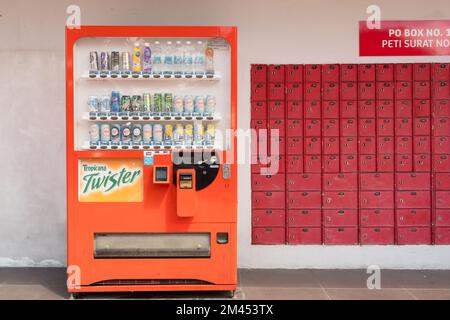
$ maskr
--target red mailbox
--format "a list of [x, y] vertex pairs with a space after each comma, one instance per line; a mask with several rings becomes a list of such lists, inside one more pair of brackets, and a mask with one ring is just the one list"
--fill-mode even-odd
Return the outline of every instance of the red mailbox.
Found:
[[321, 109], [322, 107], [320, 101], [305, 101], [304, 104], [304, 112], [305, 118], [310, 119], [320, 119], [321, 117]]
[[321, 157], [317, 155], [305, 155], [304, 158], [304, 171], [308, 173], [316, 173], [321, 172]]
[[347, 226], [352, 227], [358, 225], [358, 215], [357, 210], [351, 209], [339, 209], [337, 210], [323, 210], [323, 223], [325, 227], [336, 227]]
[[323, 189], [328, 191], [351, 190], [357, 190], [358, 184], [357, 173], [341, 173], [335, 174], [331, 173], [323, 174]]
[[252, 210], [252, 222], [253, 226], [258, 227], [284, 227], [286, 222], [285, 211], [276, 209], [265, 209], [260, 210]]
[[286, 99], [290, 101], [295, 101], [302, 100], [303, 98], [303, 84], [301, 83], [287, 83], [286, 88], [287, 86], [286, 93]]
[[427, 244], [431, 244], [431, 228], [427, 227], [401, 227], [397, 229], [397, 237], [399, 245], [412, 245]]
[[288, 218], [287, 222], [289, 227], [320, 227], [322, 223], [322, 214], [320, 209], [304, 209], [302, 210], [288, 210], [287, 215], [288, 213]]
[[285, 80], [285, 66], [283, 65], [269, 65], [268, 68], [268, 81], [274, 83], [283, 83]]
[[339, 119], [324, 119], [323, 124], [323, 136], [326, 137], [333, 137], [339, 136]]
[[315, 227], [304, 227], [300, 228], [288, 228], [288, 244], [296, 244], [307, 245], [322, 244], [322, 235], [321, 228]]
[[252, 65], [251, 66], [251, 82], [253, 83], [257, 83], [266, 82], [267, 78], [267, 65], [259, 64], [254, 64]]
[[395, 71], [394, 77], [396, 81], [412, 81], [413, 70], [412, 65], [413, 64], [404, 63], [402, 64], [395, 64], [394, 69], [394, 73]]
[[288, 119], [287, 122], [287, 136], [290, 137], [298, 137], [303, 136], [303, 121], [299, 119]]
[[356, 64], [342, 64], [340, 65], [340, 69], [341, 81], [344, 82], [353, 81], [357, 81], [358, 77], [358, 65]]
[[362, 245], [390, 245], [394, 244], [395, 235], [394, 228], [390, 227], [365, 227], [360, 229], [360, 240]]
[[395, 83], [391, 81], [387, 81], [383, 82], [377, 82], [376, 85], [376, 99], [379, 100], [393, 100], [394, 98], [395, 87]]
[[396, 198], [397, 208], [429, 208], [431, 204], [431, 191], [396, 191]]
[[321, 80], [322, 67], [321, 65], [313, 64], [308, 64], [304, 66], [305, 72], [305, 82], [320, 82]]
[[267, 106], [265, 101], [255, 101], [251, 103], [251, 118], [252, 120], [259, 119], [265, 120], [267, 117]]
[[385, 100], [383, 101], [377, 101], [376, 103], [376, 107], [377, 117], [380, 118], [393, 118], [395, 114], [394, 113], [394, 101], [392, 100]]
[[282, 173], [272, 175], [252, 174], [252, 180], [251, 178], [252, 188], [253, 191], [285, 191], [285, 175]]
[[379, 81], [394, 81], [394, 65], [392, 64], [377, 64], [376, 67], [376, 80]]
[[414, 80], [417, 81], [429, 81], [430, 79], [430, 64], [428, 63], [418, 63], [414, 64]]
[[324, 229], [324, 244], [329, 245], [356, 245], [358, 242], [358, 231], [357, 227], [328, 227]]
[[294, 172], [298, 173], [303, 171], [303, 157], [299, 155], [289, 155], [289, 152], [288, 152], [286, 165], [288, 174], [289, 173], [294, 173]]
[[414, 108], [413, 113], [415, 117], [429, 117], [430, 115], [430, 100], [415, 100], [414, 103]]
[[260, 228], [256, 227], [258, 228], [253, 228], [252, 233], [252, 244], [271, 245], [280, 244], [284, 244], [286, 236], [285, 232], [285, 228], [275, 227], [264, 227]]
[[303, 102], [301, 101], [287, 101], [287, 115], [288, 119], [299, 119], [303, 118]]
[[358, 130], [357, 125], [357, 119], [341, 119], [341, 136], [351, 136], [356, 137], [357, 135]]
[[362, 227], [394, 227], [394, 209], [361, 209], [360, 212], [360, 223]]
[[300, 191], [298, 192], [288, 192], [288, 209], [320, 209], [322, 205], [321, 204], [321, 191]]
[[286, 66], [286, 82], [289, 83], [294, 83], [303, 82], [303, 65], [295, 64], [291, 64]]
[[412, 226], [431, 226], [431, 209], [398, 209], [396, 215], [397, 225], [401, 227]]
[[394, 190], [394, 173], [382, 173], [360, 173], [360, 190]]
[[321, 175], [313, 173], [312, 174], [302, 173], [304, 174], [295, 173], [287, 174], [287, 185], [288, 191], [321, 191]]
[[272, 119], [284, 119], [285, 117], [285, 105], [284, 101], [269, 101], [268, 104], [268, 108], [269, 118]]
[[339, 118], [339, 112], [340, 106], [339, 101], [324, 101], [323, 104], [323, 118], [328, 119], [335, 119]]
[[381, 190], [383, 191], [360, 191], [360, 207], [364, 209], [366, 208], [383, 209], [389, 209], [394, 208], [394, 191], [387, 191]]
[[358, 110], [357, 105], [357, 101], [351, 100], [344, 100], [346, 101], [341, 101], [341, 110], [340, 114], [341, 118], [357, 118]]
[[328, 82], [339, 82], [339, 69], [340, 69], [338, 64], [324, 64], [323, 67], [322, 75], [323, 81]]

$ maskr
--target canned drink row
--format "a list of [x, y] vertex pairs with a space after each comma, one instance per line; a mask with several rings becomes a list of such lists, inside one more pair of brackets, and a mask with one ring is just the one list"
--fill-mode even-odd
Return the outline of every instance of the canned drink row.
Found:
[[130, 61], [130, 53], [126, 51], [121, 52], [117, 51], [110, 51], [112, 52], [104, 51], [100, 52], [100, 54], [96, 51], [91, 51], [89, 56], [89, 60], [90, 66], [89, 72], [92, 77], [98, 74], [105, 76], [110, 73], [113, 76], [117, 76], [120, 74], [127, 75], [131, 75], [132, 67]]
[[89, 141], [91, 146], [106, 145], [214, 145], [215, 139], [215, 131], [216, 129], [214, 124], [161, 124], [157, 123], [153, 124], [121, 124], [95, 123], [90, 125], [89, 134]]
[[117, 91], [112, 91], [111, 96], [104, 95], [102, 96], [89, 96], [87, 104], [90, 113], [100, 113], [139, 112], [147, 112], [151, 115], [184, 116], [192, 115], [197, 116], [211, 116], [215, 113], [216, 103], [216, 98], [212, 95], [205, 96], [201, 95], [196, 96], [190, 95], [174, 95], [171, 93], [154, 93], [156, 94], [144, 93], [141, 95], [122, 95]]

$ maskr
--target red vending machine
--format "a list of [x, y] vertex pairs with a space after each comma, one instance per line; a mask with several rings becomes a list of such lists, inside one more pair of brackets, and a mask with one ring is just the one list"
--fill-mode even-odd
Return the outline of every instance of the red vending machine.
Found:
[[128, 291], [224, 290], [234, 292], [237, 282], [237, 228], [237, 173], [234, 129], [237, 125], [237, 28], [229, 27], [82, 26], [78, 29], [66, 29], [67, 222], [68, 260], [68, 289], [70, 293]]

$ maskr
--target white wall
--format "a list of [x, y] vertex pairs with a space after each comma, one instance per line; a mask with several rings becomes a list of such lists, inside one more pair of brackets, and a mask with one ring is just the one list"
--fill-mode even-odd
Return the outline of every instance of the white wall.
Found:
[[[46, 0], [36, 1], [0, 1], [0, 95], [1, 99], [0, 134], [0, 165], [2, 169], [0, 183], [0, 266], [39, 265], [65, 265], [65, 127], [64, 26], [67, 16], [66, 7], [72, 3], [81, 6], [82, 24], [91, 25], [235, 25], [239, 27], [239, 126], [247, 129], [249, 124], [249, 71], [251, 63], [288, 63], [379, 62], [448, 61], [450, 57], [359, 58], [357, 21], [365, 18], [365, 8], [375, 1], [357, 0], [336, 1], [316, 0], [299, 1], [291, 0], [201, 0], [179, 1], [171, 0], [137, 1], [133, 0], [71, 1]], [[450, 268], [450, 250], [446, 247], [419, 246], [389, 247], [261, 246], [250, 246], [250, 165], [241, 165], [239, 172], [239, 266], [253, 268], [294, 267], [323, 268], [328, 267], [355, 268], [373, 264], [394, 268]], [[382, 7], [382, 19], [450, 19], [450, 5], [448, 0], [406, 0], [390, 1], [376, 1]]]

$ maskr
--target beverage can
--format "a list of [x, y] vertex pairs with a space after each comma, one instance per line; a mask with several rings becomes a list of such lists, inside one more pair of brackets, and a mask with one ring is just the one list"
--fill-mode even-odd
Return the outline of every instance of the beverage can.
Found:
[[193, 125], [191, 124], [186, 124], [184, 130], [184, 141], [186, 145], [191, 145], [193, 141]]
[[100, 139], [100, 128], [98, 124], [91, 124], [90, 127], [89, 131], [90, 143], [92, 145], [97, 145]]
[[89, 112], [98, 112], [99, 110], [99, 105], [97, 96], [89, 96], [88, 99], [88, 104]]
[[109, 142], [111, 138], [110, 129], [110, 125], [108, 124], [101, 124], [100, 129], [100, 139], [102, 143], [105, 142]]
[[109, 53], [107, 52], [101, 52], [101, 54], [100, 58], [101, 62], [100, 67], [101, 65], [101, 71], [109, 71], [110, 69], [110, 60]]
[[208, 96], [207, 96], [206, 100], [205, 113], [208, 115], [213, 115], [215, 111], [216, 101], [216, 100], [215, 96], [210, 95]]
[[118, 124], [115, 124], [111, 125], [110, 133], [111, 137], [111, 143], [115, 144], [119, 144], [120, 142], [120, 125]]
[[121, 55], [121, 71], [124, 72], [129, 72], [130, 70], [130, 61], [129, 52], [122, 52]]
[[131, 110], [134, 111], [141, 111], [143, 110], [142, 105], [142, 96], [138, 95], [133, 95], [131, 98]]
[[110, 103], [110, 97], [106, 95], [104, 96], [102, 96], [100, 100], [100, 106], [99, 111], [102, 112], [110, 112], [111, 108]]
[[149, 93], [144, 93], [143, 96], [143, 111], [150, 112], [151, 110], [151, 94]]
[[163, 140], [163, 126], [160, 124], [154, 124], [153, 127], [153, 142], [157, 144], [161, 144]]
[[204, 128], [203, 124], [195, 124], [194, 127], [194, 140], [196, 144], [202, 145], [204, 140]]
[[111, 54], [111, 71], [117, 72], [116, 73], [120, 71], [120, 55], [118, 51], [112, 51]]
[[164, 96], [163, 111], [161, 111], [165, 114], [170, 114], [172, 108], [173, 102], [173, 97], [171, 93], [165, 93]]
[[155, 93], [154, 95], [154, 99], [153, 112], [157, 113], [161, 113], [163, 108], [163, 97], [161, 93]]
[[165, 124], [164, 127], [164, 143], [167, 144], [172, 144], [173, 140], [173, 125], [169, 124]]
[[175, 95], [177, 96], [174, 96], [173, 108], [172, 113], [174, 115], [181, 115], [183, 112], [183, 97], [179, 95]]
[[143, 142], [147, 144], [151, 143], [153, 135], [153, 129], [151, 124], [144, 124], [143, 127]]
[[205, 112], [205, 97], [203, 96], [196, 96], [195, 100], [194, 101], [194, 114], [201, 115]]
[[175, 144], [182, 144], [184, 140], [184, 128], [182, 124], [176, 124], [173, 131], [173, 140]]
[[194, 100], [192, 96], [190, 95], [188, 95], [184, 97], [184, 107], [183, 114], [186, 115], [191, 115], [194, 111]]
[[119, 112], [120, 110], [121, 101], [120, 100], [120, 93], [117, 91], [112, 91], [111, 96], [111, 102], [110, 100], [111, 106], [111, 112]]
[[213, 145], [215, 140], [215, 125], [211, 123], [208, 123], [206, 126], [206, 131], [204, 137], [205, 143], [208, 145]]
[[131, 129], [130, 125], [126, 124], [125, 124], [121, 126], [121, 140], [123, 144], [129, 144], [131, 141], [132, 136]]
[[98, 51], [91, 51], [90, 54], [90, 70], [91, 72], [95, 72], [99, 71]]
[[134, 124], [132, 127], [132, 137], [133, 143], [140, 143], [142, 140], [142, 125], [140, 124]]
[[120, 111], [123, 112], [132, 111], [131, 108], [131, 100], [130, 96], [127, 95], [123, 95], [121, 98], [121, 104]]

